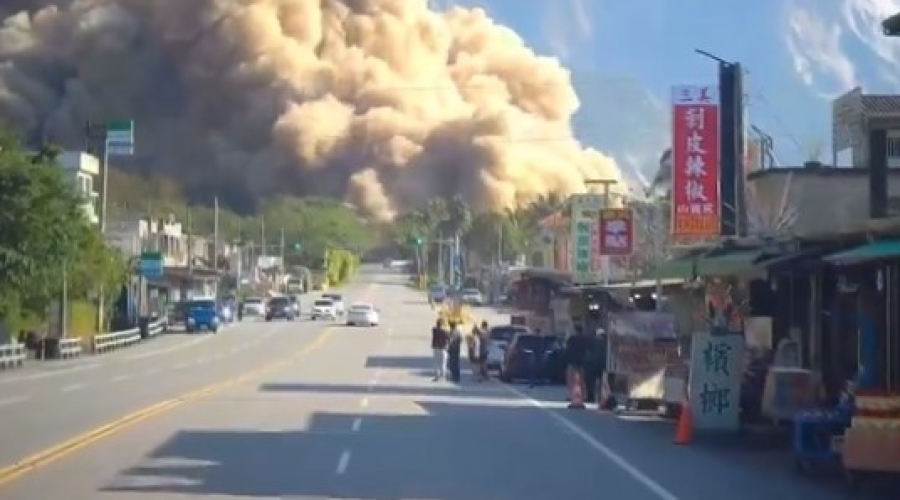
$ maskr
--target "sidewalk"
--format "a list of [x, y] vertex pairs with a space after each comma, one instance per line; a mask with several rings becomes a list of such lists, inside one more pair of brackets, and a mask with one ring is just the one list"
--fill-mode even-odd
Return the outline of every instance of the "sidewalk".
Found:
[[849, 492], [839, 471], [805, 475], [796, 472], [788, 436], [784, 434], [749, 432], [737, 435], [715, 437], [698, 433], [690, 446], [673, 445], [675, 422], [647, 414], [618, 414], [597, 411], [595, 404], [582, 411], [565, 409], [565, 388], [513, 386], [519, 391], [531, 397], [548, 410], [562, 416], [596, 440], [624, 462], [664, 486], [681, 500], [705, 498], [727, 498], [731, 500], [798, 500], [812, 498], [819, 500], [868, 500], [897, 499], [896, 494], [888, 496]]

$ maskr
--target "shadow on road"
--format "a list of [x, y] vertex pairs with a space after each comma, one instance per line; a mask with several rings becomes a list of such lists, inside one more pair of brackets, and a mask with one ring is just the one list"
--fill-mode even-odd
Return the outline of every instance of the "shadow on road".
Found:
[[431, 368], [433, 363], [433, 358], [430, 356], [368, 356], [365, 365], [366, 368], [375, 369], [379, 368], [384, 369], [419, 370], [427, 370]]
[[[478, 387], [479, 391], [472, 387], [468, 390], [455, 385], [447, 385], [442, 382], [433, 386], [391, 385], [380, 384], [376, 386], [348, 384], [314, 384], [292, 383], [267, 383], [260, 386], [259, 391], [281, 393], [288, 392], [315, 394], [389, 395], [404, 396], [430, 396], [464, 398], [490, 397], [495, 399], [518, 400], [517, 396], [498, 387], [485, 384]], [[475, 381], [465, 385], [475, 386]]]

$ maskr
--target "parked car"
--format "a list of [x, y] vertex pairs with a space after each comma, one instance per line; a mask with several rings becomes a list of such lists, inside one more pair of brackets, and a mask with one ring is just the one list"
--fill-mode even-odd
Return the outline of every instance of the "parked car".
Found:
[[265, 316], [266, 310], [264, 299], [257, 297], [247, 297], [242, 304], [242, 313], [244, 317], [250, 316], [255, 317], [261, 317]]
[[485, 299], [482, 293], [478, 289], [472, 288], [466, 288], [460, 291], [460, 298], [462, 303], [475, 306], [481, 306], [485, 304]]
[[379, 310], [370, 304], [360, 303], [351, 306], [347, 314], [347, 325], [352, 326], [378, 326], [380, 319]]
[[195, 299], [187, 302], [186, 307], [187, 311], [186, 316], [186, 331], [191, 332], [201, 330], [207, 330], [216, 333], [220, 326], [220, 320], [216, 301], [212, 299]]
[[284, 319], [288, 321], [293, 321], [295, 318], [295, 314], [291, 304], [289, 298], [285, 296], [278, 296], [270, 299], [267, 304], [265, 319], [267, 321], [271, 321], [274, 319]]
[[332, 300], [326, 298], [316, 299], [313, 304], [311, 312], [311, 319], [316, 320], [321, 318], [334, 320], [337, 319], [337, 314]]
[[327, 294], [322, 294], [323, 299], [329, 299], [333, 302], [334, 311], [337, 316], [343, 316], [345, 313], [345, 306], [342, 295], [338, 294], [331, 293]]
[[521, 333], [528, 333], [527, 327], [516, 325], [498, 325], [490, 328], [488, 332], [488, 346], [487, 344], [488, 354], [486, 364], [489, 370], [500, 370], [503, 364], [507, 349], [516, 334]]
[[512, 382], [516, 380], [532, 380], [542, 383], [552, 380], [549, 362], [550, 355], [556, 351], [559, 343], [556, 337], [539, 335], [530, 333], [517, 333], [509, 344], [500, 373], [500, 379], [505, 382]]

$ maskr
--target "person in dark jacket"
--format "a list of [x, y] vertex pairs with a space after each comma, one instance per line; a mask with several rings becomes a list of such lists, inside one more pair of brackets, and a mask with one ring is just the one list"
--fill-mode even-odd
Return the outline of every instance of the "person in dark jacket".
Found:
[[605, 370], [606, 347], [605, 342], [605, 335], [597, 335], [589, 336], [587, 354], [585, 362], [585, 373], [584, 380], [586, 387], [586, 401], [591, 402], [599, 401], [599, 395], [596, 390], [600, 378]]
[[[582, 329], [579, 326], [571, 336], [567, 339], [565, 349], [566, 353], [567, 375], [567, 386], [571, 389], [576, 379], [576, 376], [580, 377], [581, 383], [584, 384], [584, 372], [588, 351], [590, 339], [584, 334]], [[582, 394], [584, 394], [584, 387], [582, 386]]]
[[449, 339], [447, 347], [447, 366], [449, 373], [449, 379], [454, 382], [459, 382], [461, 379], [460, 369], [461, 371], [460, 361], [460, 357], [463, 340], [463, 336], [457, 322], [450, 322], [450, 329]]

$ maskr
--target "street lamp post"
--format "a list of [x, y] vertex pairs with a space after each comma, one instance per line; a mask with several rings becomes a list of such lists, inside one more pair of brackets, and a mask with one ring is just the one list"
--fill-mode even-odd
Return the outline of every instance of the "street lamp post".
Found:
[[[587, 185], [602, 185], [603, 201], [603, 208], [606, 209], [611, 207], [610, 199], [612, 186], [617, 184], [618, 180], [608, 179], [588, 179], [583, 182]], [[609, 256], [603, 255], [601, 258], [601, 270], [603, 282], [604, 285], [609, 285], [611, 268]]]

